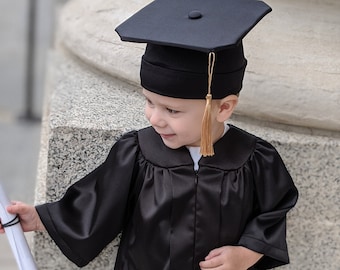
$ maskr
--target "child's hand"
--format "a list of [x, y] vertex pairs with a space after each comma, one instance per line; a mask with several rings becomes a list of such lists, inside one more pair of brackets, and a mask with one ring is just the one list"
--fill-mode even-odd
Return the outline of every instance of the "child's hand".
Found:
[[[45, 230], [44, 226], [41, 221], [39, 216], [34, 206], [32, 206], [25, 204], [21, 202], [13, 202], [12, 205], [8, 206], [7, 209], [8, 213], [16, 215], [18, 215], [20, 220], [20, 223], [24, 232], [41, 230], [39, 231], [41, 231]], [[2, 226], [1, 221], [0, 224], [0, 233], [4, 233], [5, 232], [3, 227]]]
[[245, 270], [249, 268], [257, 262], [263, 255], [241, 246], [224, 246], [213, 250], [206, 256], [204, 261], [200, 262], [200, 266], [201, 270], [207, 270], [205, 269], [214, 270], [212, 269], [221, 270]]

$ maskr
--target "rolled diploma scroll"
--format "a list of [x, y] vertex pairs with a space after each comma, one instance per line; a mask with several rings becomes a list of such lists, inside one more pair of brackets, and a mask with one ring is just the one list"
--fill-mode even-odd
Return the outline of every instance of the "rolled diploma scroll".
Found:
[[[25, 237], [20, 223], [4, 228], [11, 248], [17, 263], [20, 270], [37, 270], [37, 268], [34, 260]], [[9, 214], [6, 209], [7, 206], [11, 204], [0, 182], [0, 216], [2, 225], [9, 222], [15, 218], [15, 215]]]

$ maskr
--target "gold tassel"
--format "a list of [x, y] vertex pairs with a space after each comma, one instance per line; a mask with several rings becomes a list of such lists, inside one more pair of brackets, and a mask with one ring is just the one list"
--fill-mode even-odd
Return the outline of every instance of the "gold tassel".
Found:
[[206, 99], [206, 105], [204, 114], [202, 122], [201, 139], [201, 149], [200, 149], [202, 156], [206, 157], [207, 156], [213, 156], [214, 152], [212, 140], [211, 116], [211, 104], [212, 96], [211, 94], [207, 94]]
[[206, 103], [205, 110], [202, 121], [201, 134], [201, 146], [200, 151], [202, 156], [204, 157], [209, 156], [213, 156], [214, 154], [213, 144], [212, 137], [212, 128], [211, 109], [212, 103], [211, 84], [213, 75], [213, 71], [215, 62], [215, 55], [214, 51], [209, 53], [208, 64], [208, 92], [206, 96]]

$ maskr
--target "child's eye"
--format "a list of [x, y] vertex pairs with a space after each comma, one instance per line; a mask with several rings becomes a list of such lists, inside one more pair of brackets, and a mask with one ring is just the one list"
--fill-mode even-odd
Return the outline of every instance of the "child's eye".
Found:
[[146, 104], [150, 106], [154, 104], [150, 101], [152, 100], [149, 100], [147, 97], [146, 100]]
[[171, 114], [175, 114], [180, 112], [179, 111], [168, 108], [167, 107], [167, 111]]

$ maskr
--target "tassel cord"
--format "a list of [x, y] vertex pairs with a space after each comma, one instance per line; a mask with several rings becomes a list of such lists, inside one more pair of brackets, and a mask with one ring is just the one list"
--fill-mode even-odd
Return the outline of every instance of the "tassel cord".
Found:
[[213, 156], [214, 152], [212, 138], [211, 116], [212, 97], [211, 90], [212, 81], [214, 69], [215, 61], [215, 53], [210, 51], [208, 59], [208, 92], [206, 96], [206, 105], [204, 114], [202, 122], [201, 139], [201, 152], [202, 156]]

